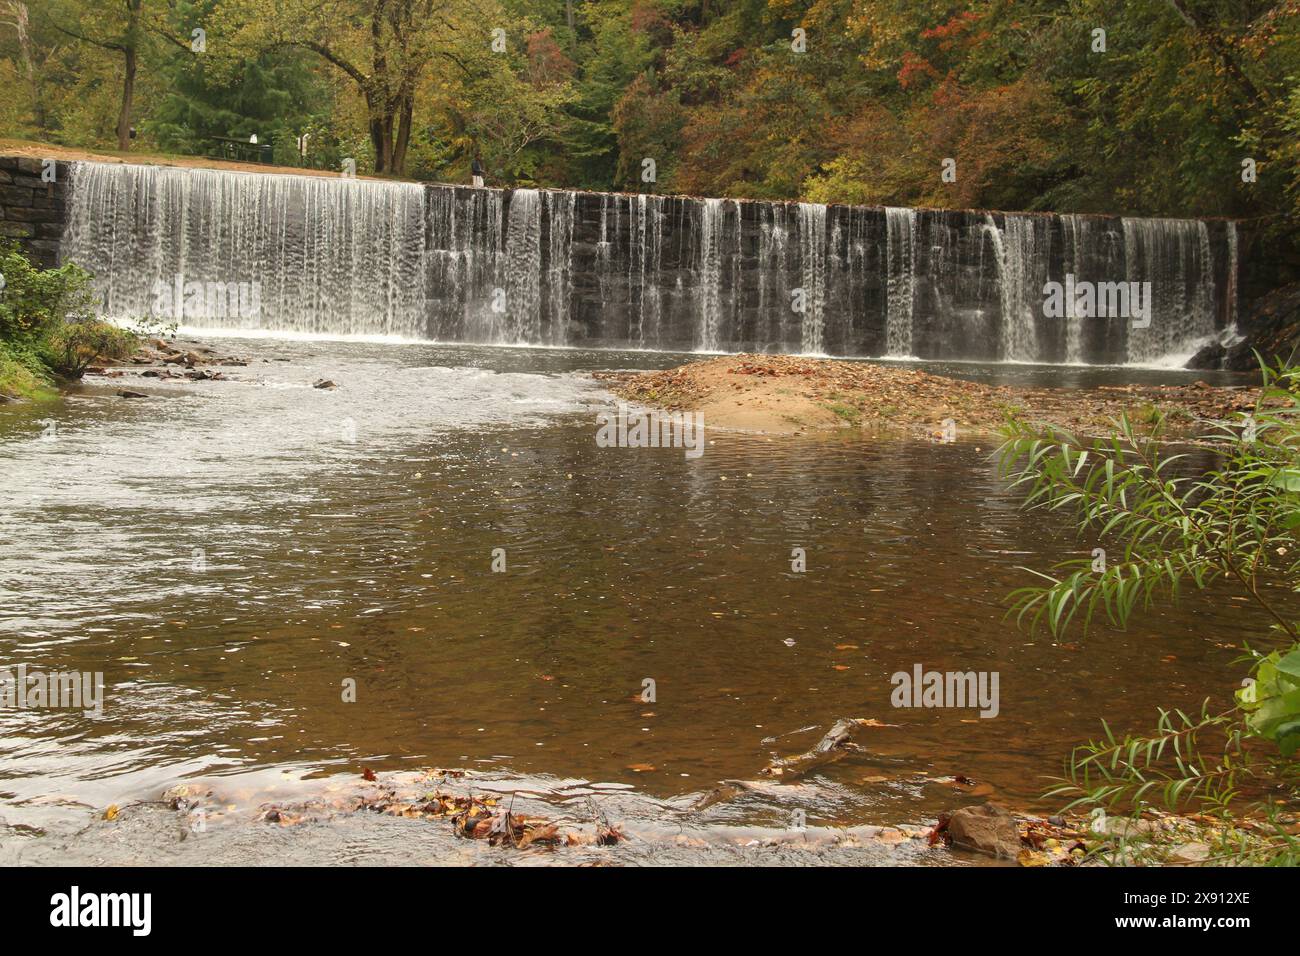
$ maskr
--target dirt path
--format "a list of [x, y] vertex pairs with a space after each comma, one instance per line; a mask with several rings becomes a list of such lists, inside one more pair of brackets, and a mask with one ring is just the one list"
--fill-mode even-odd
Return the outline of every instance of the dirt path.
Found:
[[[69, 161], [89, 161], [126, 164], [159, 165], [189, 168], [206, 168], [219, 170], [268, 174], [317, 176], [338, 178], [341, 171], [330, 169], [316, 169], [230, 161], [207, 157], [143, 152], [123, 152], [112, 150], [94, 151], [31, 141], [0, 138], [0, 155]], [[389, 181], [416, 182], [411, 180], [369, 176], [358, 174], [356, 178]]]

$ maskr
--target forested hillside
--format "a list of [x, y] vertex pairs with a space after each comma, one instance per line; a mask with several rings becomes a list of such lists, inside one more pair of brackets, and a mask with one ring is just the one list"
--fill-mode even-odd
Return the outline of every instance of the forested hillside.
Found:
[[464, 182], [477, 151], [490, 182], [723, 196], [1158, 215], [1294, 216], [1300, 200], [1300, 0], [993, 0], [961, 4], [941, 0], [308, 0], [0, 0], [0, 131], [9, 136], [87, 147], [211, 154], [254, 136], [275, 162], [333, 168], [354, 157], [361, 172]]

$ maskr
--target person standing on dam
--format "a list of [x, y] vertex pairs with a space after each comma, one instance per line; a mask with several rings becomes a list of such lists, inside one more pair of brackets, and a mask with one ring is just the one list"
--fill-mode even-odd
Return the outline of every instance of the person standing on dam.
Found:
[[484, 168], [479, 154], [475, 153], [471, 166], [472, 180], [472, 185], [476, 188], [482, 188], [484, 185]]

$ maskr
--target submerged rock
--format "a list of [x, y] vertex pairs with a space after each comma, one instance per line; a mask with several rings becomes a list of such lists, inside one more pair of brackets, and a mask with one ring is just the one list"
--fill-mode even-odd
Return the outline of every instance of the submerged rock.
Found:
[[990, 803], [982, 806], [961, 808], [953, 812], [948, 822], [948, 832], [954, 846], [988, 854], [999, 858], [1016, 859], [1022, 849], [1019, 831], [1014, 816], [1001, 807]]

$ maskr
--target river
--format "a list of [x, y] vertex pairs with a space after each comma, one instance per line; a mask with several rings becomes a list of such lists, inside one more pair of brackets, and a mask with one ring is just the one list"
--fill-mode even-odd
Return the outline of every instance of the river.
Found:
[[[1016, 808], [1050, 808], [1039, 797], [1072, 745], [1098, 732], [1102, 716], [1118, 729], [1150, 727], [1157, 705], [1196, 709], [1207, 696], [1226, 701], [1235, 634], [1263, 627], [1256, 612], [1214, 591], [1136, 618], [1126, 633], [1103, 626], [1060, 642], [1004, 621], [1006, 595], [1057, 560], [1091, 551], [1060, 522], [1024, 513], [995, 472], [987, 440], [944, 444], [843, 435], [777, 438], [710, 430], [706, 453], [598, 447], [595, 416], [613, 401], [586, 373], [594, 369], [675, 366], [679, 354], [312, 341], [205, 340], [251, 361], [222, 382], [129, 381], [149, 399], [117, 398], [118, 383], [92, 378], [58, 403], [0, 405], [0, 659], [9, 667], [104, 672], [103, 713], [9, 710], [0, 714], [0, 816], [9, 828], [0, 857], [40, 861], [42, 834], [68, 841], [102, 808], [152, 799], [182, 779], [219, 780], [251, 805], [269, 789], [316, 786], [361, 772], [461, 766], [502, 788], [579, 794], [645, 820], [671, 817], [726, 781], [755, 782], [702, 816], [701, 826], [782, 827], [800, 809], [812, 828], [925, 822], [958, 804], [991, 797]], [[405, 821], [382, 821], [266, 845], [245, 825], [211, 859], [245, 863], [276, 845], [288, 861], [330, 862], [355, 829], [367, 850], [411, 860]], [[891, 707], [891, 674], [923, 669], [998, 673], [999, 712]], [[792, 785], [756, 782], [771, 758], [805, 751], [841, 716], [880, 721], [857, 737], [864, 750]], [[1187, 372], [970, 364], [938, 368], [985, 381], [1066, 386], [1141, 379], [1186, 380]], [[80, 850], [119, 862], [164, 842], [156, 825], [129, 850]], [[806, 571], [791, 568], [794, 548], [805, 550]]]

